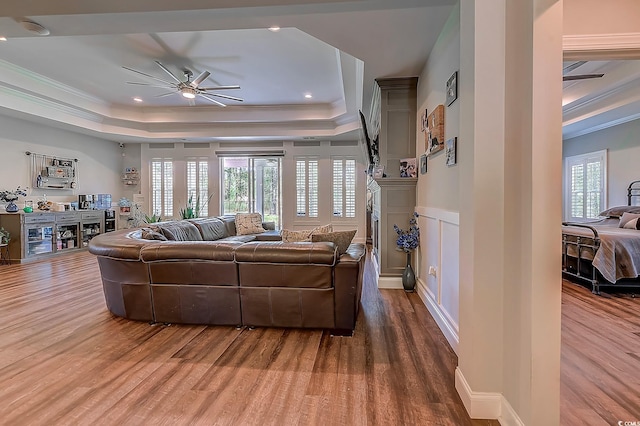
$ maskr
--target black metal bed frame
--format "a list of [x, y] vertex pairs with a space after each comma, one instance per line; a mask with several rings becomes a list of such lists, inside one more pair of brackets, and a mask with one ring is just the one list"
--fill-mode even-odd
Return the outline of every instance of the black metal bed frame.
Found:
[[[564, 276], [570, 277], [582, 282], [586, 282], [590, 284], [592, 293], [600, 295], [600, 287], [627, 287], [640, 288], [640, 280], [636, 279], [628, 279], [620, 280], [615, 283], [608, 282], [592, 264], [592, 260], [600, 246], [601, 241], [596, 228], [585, 223], [562, 222], [562, 226], [574, 226], [589, 229], [593, 235], [589, 236], [578, 236], [562, 233], [562, 246], [563, 250], [562, 259], [562, 271]], [[630, 183], [627, 189], [627, 205], [631, 207], [633, 197], [640, 197], [640, 179]], [[569, 254], [569, 247], [575, 247], [575, 256]], [[591, 253], [591, 259], [585, 257], [585, 253]]]

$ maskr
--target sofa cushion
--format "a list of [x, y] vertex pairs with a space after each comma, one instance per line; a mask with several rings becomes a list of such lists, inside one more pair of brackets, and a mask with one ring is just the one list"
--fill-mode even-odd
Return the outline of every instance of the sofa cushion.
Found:
[[292, 243], [276, 241], [255, 241], [238, 246], [235, 251], [235, 262], [272, 263], [311, 264], [320, 265], [334, 265], [337, 259], [336, 249], [324, 244], [316, 244], [309, 242], [300, 242]]
[[341, 231], [326, 233], [320, 233], [311, 235], [312, 242], [333, 242], [337, 247], [339, 255], [345, 253], [348, 249], [357, 231], [358, 230], [352, 230], [348, 231]]
[[164, 223], [158, 225], [162, 233], [168, 240], [181, 241], [202, 241], [203, 239], [197, 227], [192, 223], [186, 220], [177, 221]]
[[203, 240], [208, 241], [212, 241], [227, 237], [230, 234], [227, 234], [227, 227], [223, 221], [218, 218], [212, 217], [207, 218], [203, 218], [193, 219], [188, 220], [193, 223], [197, 227], [201, 234]]
[[264, 232], [265, 230], [262, 226], [262, 216], [258, 213], [236, 213], [235, 219], [236, 235], [246, 235], [260, 233]]

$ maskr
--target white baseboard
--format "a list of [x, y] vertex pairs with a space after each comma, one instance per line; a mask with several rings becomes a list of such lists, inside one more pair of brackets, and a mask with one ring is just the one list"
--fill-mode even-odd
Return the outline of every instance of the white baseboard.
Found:
[[448, 316], [442, 310], [435, 300], [432, 293], [428, 289], [425, 283], [420, 279], [417, 280], [416, 291], [420, 298], [436, 322], [455, 353], [458, 354], [459, 337], [457, 331], [448, 319]]
[[402, 277], [389, 277], [379, 276], [377, 284], [378, 288], [383, 289], [404, 289], [402, 282]]
[[455, 387], [468, 413], [472, 419], [496, 419], [504, 426], [524, 426], [524, 424], [508, 402], [501, 393], [493, 392], [474, 392], [470, 387], [460, 369], [456, 367], [455, 376]]

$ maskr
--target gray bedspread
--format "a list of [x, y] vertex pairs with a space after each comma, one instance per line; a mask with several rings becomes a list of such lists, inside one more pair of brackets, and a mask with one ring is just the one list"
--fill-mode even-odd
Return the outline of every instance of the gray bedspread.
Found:
[[[596, 229], [601, 240], [600, 247], [593, 258], [593, 265], [603, 276], [608, 281], [613, 283], [622, 278], [635, 278], [640, 276], [640, 230], [627, 229], [618, 227], [619, 219], [607, 219], [597, 222], [585, 223]], [[583, 236], [591, 236], [594, 234], [588, 229], [572, 226], [563, 226], [562, 233]]]

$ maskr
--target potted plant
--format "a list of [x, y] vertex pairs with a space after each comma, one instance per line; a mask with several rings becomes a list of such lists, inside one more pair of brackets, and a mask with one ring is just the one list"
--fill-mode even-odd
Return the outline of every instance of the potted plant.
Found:
[[402, 277], [402, 281], [405, 291], [409, 292], [413, 292], [416, 282], [415, 275], [411, 265], [411, 253], [419, 246], [420, 240], [420, 231], [417, 222], [418, 213], [414, 213], [409, 222], [410, 226], [408, 230], [403, 230], [394, 223], [394, 229], [398, 236], [396, 242], [398, 250], [404, 251], [407, 255], [407, 265]]
[[8, 244], [10, 240], [10, 233], [7, 231], [2, 227], [0, 227], [0, 244]]
[[6, 206], [6, 211], [13, 213], [18, 211], [18, 206], [14, 202], [21, 196], [27, 196], [26, 192], [18, 186], [16, 190], [12, 191], [4, 190], [0, 192], [0, 200], [8, 203]]

